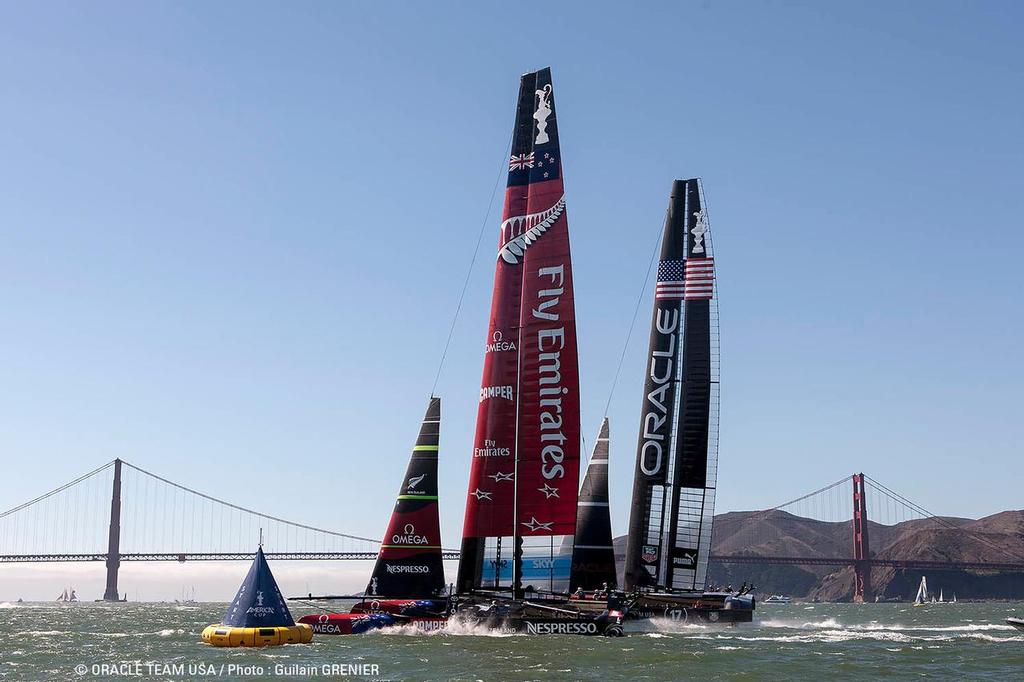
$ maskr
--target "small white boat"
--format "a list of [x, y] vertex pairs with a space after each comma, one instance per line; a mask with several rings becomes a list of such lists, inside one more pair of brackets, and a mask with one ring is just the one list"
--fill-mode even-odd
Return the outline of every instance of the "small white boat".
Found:
[[1024, 619], [1012, 617], [1006, 619], [1006, 623], [1020, 630], [1024, 630]]
[[787, 604], [791, 603], [791, 599], [789, 596], [781, 595], [772, 595], [761, 603], [770, 604]]
[[922, 576], [918, 591], [913, 604], [916, 607], [925, 605], [928, 599], [928, 595], [926, 577]]

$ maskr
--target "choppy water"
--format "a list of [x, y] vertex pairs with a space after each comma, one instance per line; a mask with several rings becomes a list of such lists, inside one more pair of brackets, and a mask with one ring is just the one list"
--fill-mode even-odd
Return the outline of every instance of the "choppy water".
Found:
[[[221, 620], [226, 604], [183, 606], [163, 604], [1, 604], [0, 609], [0, 680], [193, 679], [208, 673], [210, 679], [296, 680], [308, 677], [308, 666], [322, 673], [324, 664], [377, 665], [376, 679], [543, 680], [579, 679], [583, 680], [782, 679], [874, 680], [879, 678], [986, 679], [1024, 679], [1024, 634], [1004, 624], [1006, 616], [1024, 616], [1024, 604], [1001, 603], [941, 605], [913, 608], [906, 604], [836, 605], [759, 605], [754, 624], [739, 626], [663, 626], [654, 631], [618, 639], [571, 637], [487, 636], [471, 633], [438, 633], [425, 635], [393, 630], [353, 637], [318, 636], [311, 645], [252, 649], [218, 649], [202, 645], [199, 635], [204, 626]], [[98, 674], [101, 665], [117, 665], [120, 675]], [[361, 671], [355, 667], [335, 670], [341, 674]], [[85, 675], [76, 674], [76, 666], [86, 666]]]

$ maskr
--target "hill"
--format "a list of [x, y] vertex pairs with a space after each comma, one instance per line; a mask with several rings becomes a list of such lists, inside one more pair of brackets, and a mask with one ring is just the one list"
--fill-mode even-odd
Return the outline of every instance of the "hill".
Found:
[[[976, 520], [952, 517], [910, 520], [890, 526], [869, 522], [868, 533], [872, 557], [943, 561], [1024, 562], [1024, 510], [1002, 512]], [[732, 512], [715, 516], [713, 554], [753, 556], [848, 557], [853, 555], [851, 522], [824, 522], [797, 516], [778, 510], [763, 512]], [[709, 580], [712, 584], [737, 586], [745, 581], [756, 583], [758, 593], [777, 593], [826, 601], [850, 601], [853, 595], [854, 576], [853, 567], [768, 565], [715, 562], [709, 568]], [[929, 585], [961, 599], [1024, 599], [1024, 573], [1003, 573], [968, 570], [928, 571]], [[871, 579], [875, 594], [891, 597], [913, 598], [922, 571], [874, 567]], [[625, 536], [615, 539], [616, 551], [621, 563], [624, 557]]]

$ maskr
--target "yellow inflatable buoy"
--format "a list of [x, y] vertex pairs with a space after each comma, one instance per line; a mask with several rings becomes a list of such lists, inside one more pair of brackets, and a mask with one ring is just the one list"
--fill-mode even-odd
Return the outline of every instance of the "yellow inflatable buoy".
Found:
[[270, 646], [288, 644], [304, 644], [312, 641], [313, 633], [311, 626], [304, 624], [298, 624], [291, 626], [267, 627], [234, 627], [222, 625], [212, 625], [205, 628], [202, 634], [202, 640], [209, 645], [221, 647], [251, 647]]
[[207, 644], [220, 647], [254, 647], [309, 643], [313, 636], [312, 626], [295, 623], [281, 594], [260, 545], [250, 569], [221, 624], [207, 626], [202, 633], [202, 640]]

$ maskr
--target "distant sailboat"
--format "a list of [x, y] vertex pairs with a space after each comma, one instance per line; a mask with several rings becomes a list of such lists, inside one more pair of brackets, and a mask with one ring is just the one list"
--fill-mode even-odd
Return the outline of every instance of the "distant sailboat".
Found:
[[938, 603], [945, 603], [943, 592], [942, 588], [940, 588], [940, 593], [938, 601]]
[[928, 598], [926, 577], [922, 576], [918, 591], [914, 601], [914, 606], [923, 606]]

